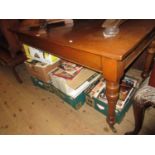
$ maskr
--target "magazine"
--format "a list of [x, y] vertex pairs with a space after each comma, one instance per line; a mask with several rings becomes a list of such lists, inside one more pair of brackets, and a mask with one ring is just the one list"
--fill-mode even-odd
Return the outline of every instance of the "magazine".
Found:
[[64, 70], [67, 71], [65, 72], [71, 75], [74, 75], [78, 73], [83, 67], [79, 65], [69, 62], [63, 60], [61, 63], [60, 67]]
[[61, 63], [59, 68], [54, 72], [53, 71], [53, 75], [67, 79], [72, 79], [80, 72], [83, 67], [79, 65], [69, 62], [63, 60]]
[[106, 84], [104, 80], [105, 79], [101, 79], [97, 85], [93, 88], [89, 94], [91, 98], [92, 97], [97, 98], [99, 94], [100, 94], [103, 89], [104, 87], [105, 89]]
[[[118, 101], [116, 105], [116, 109], [120, 111], [122, 110], [126, 102], [129, 98], [130, 96], [137, 84], [137, 80], [133, 78], [126, 76], [122, 81], [120, 85], [120, 88], [119, 97]], [[103, 102], [107, 104], [108, 103], [107, 100], [105, 93], [106, 92], [106, 88], [103, 88], [101, 92], [100, 93], [97, 98]]]

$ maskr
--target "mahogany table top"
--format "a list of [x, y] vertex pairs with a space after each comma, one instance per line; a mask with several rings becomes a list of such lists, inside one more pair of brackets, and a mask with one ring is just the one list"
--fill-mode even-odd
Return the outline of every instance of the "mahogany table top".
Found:
[[48, 43], [54, 43], [62, 46], [80, 50], [98, 55], [118, 60], [122, 60], [129, 55], [132, 50], [146, 37], [150, 37], [150, 33], [152, 33], [154, 29], [155, 25], [155, 20], [129, 20], [121, 25], [119, 34], [115, 37], [111, 38], [105, 38], [103, 35], [103, 29], [101, 25], [103, 21], [101, 20], [96, 20], [92, 22], [88, 20], [86, 21], [88, 22], [81, 22], [75, 23], [73, 27], [65, 26], [64, 26], [53, 28], [48, 29], [47, 33], [41, 34], [39, 36], [37, 31], [31, 31], [27, 30], [17, 31], [21, 34], [23, 34], [29, 37], [34, 37], [38, 38], [38, 42], [40, 40], [48, 40]]

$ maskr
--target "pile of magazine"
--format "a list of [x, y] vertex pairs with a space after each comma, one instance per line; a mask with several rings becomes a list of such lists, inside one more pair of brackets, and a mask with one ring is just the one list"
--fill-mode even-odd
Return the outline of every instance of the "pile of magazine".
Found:
[[[137, 84], [137, 80], [131, 77], [125, 76], [125, 78], [121, 81], [120, 88], [119, 98], [117, 103], [116, 105], [116, 109], [120, 111], [122, 110], [126, 102], [129, 98], [130, 96]], [[106, 93], [106, 83], [104, 79], [102, 78], [96, 86], [90, 91], [89, 96], [95, 98], [96, 98], [103, 102], [107, 104], [108, 103], [107, 100], [105, 93]]]
[[66, 61], [62, 60], [60, 65], [58, 69], [54, 71], [56, 72], [53, 73], [53, 75], [59, 76], [57, 77], [62, 77], [66, 79], [72, 79], [80, 72], [83, 67], [79, 65]]
[[71, 98], [75, 98], [87, 88], [95, 81], [99, 79], [101, 76], [102, 75], [92, 70], [88, 69], [76, 64], [69, 62], [63, 60], [58, 68], [53, 72], [50, 75], [52, 83], [55, 87], [67, 95], [73, 97]]

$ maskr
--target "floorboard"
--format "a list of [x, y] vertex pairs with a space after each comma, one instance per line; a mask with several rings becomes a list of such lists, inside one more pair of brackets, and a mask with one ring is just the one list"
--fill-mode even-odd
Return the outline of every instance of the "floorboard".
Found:
[[[0, 135], [11, 135], [16, 134], [21, 135], [25, 134], [31, 135], [38, 134], [57, 135], [61, 135], [65, 134], [70, 135], [109, 135], [114, 134], [121, 135], [128, 131], [132, 130], [134, 126], [132, 106], [126, 114], [123, 120], [120, 124], [115, 125], [117, 132], [113, 133], [107, 124], [105, 116], [104, 116], [87, 105], [86, 104], [78, 111], [75, 110], [66, 103], [62, 101], [59, 97], [51, 93], [33, 86], [28, 73], [24, 65], [20, 65], [18, 68], [18, 71], [23, 80], [23, 84], [19, 84], [15, 79], [8, 68], [0, 66]], [[139, 134], [154, 134], [155, 128], [155, 113], [154, 109], [151, 109], [146, 112], [146, 116], [143, 128]]]

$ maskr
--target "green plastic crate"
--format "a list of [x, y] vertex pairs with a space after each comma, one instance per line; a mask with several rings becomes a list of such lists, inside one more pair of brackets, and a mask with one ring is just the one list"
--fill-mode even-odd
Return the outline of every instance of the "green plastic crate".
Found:
[[[108, 115], [108, 105], [104, 102], [103, 102], [96, 98], [92, 98], [86, 94], [86, 103], [98, 111], [106, 116]], [[134, 93], [134, 91], [133, 91], [131, 96], [130, 97], [126, 102], [122, 110], [121, 111], [117, 110], [115, 110], [116, 118], [116, 123], [120, 123], [124, 117], [126, 112], [127, 112], [132, 103], [132, 97]]]
[[[97, 98], [91, 98], [89, 95], [90, 90], [97, 84], [97, 82], [95, 83], [85, 91], [86, 101], [87, 104], [92, 107], [96, 110], [103, 114], [103, 115], [107, 116], [108, 114], [108, 104], [102, 101]], [[130, 96], [126, 102], [122, 110], [121, 111], [117, 110], [115, 110], [115, 114], [116, 118], [115, 116], [116, 119], [116, 121], [115, 119], [116, 123], [120, 123], [124, 117], [126, 113], [130, 107], [133, 101], [133, 96], [136, 90], [136, 88], [134, 88], [131, 94], [130, 95]]]
[[31, 79], [34, 85], [43, 89], [51, 92], [54, 93], [61, 98], [66, 102], [73, 107], [73, 108], [78, 109], [83, 105], [84, 105], [85, 101], [85, 95], [83, 91], [79, 96], [78, 95], [75, 99], [65, 94], [56, 88], [50, 83], [46, 83], [34, 77], [31, 77]]
[[72, 98], [72, 97], [65, 94], [53, 86], [54, 88], [54, 90], [55, 94], [61, 98], [70, 105], [74, 108], [78, 110], [78, 108], [79, 110], [81, 106], [84, 105], [85, 101], [85, 95], [83, 91], [79, 96], [75, 97], [77, 98]]
[[54, 93], [54, 89], [52, 84], [50, 83], [46, 83], [34, 77], [31, 77], [31, 79], [34, 85], [43, 89], [51, 92]]

